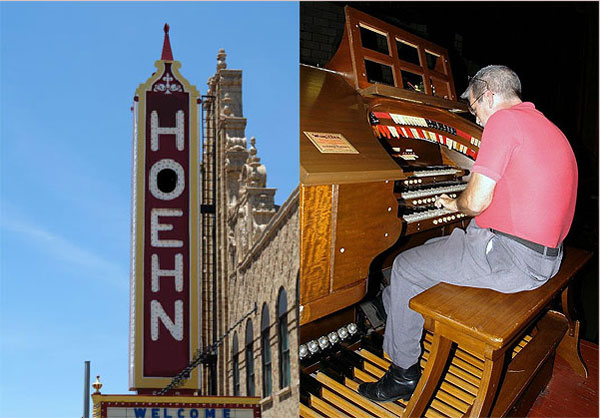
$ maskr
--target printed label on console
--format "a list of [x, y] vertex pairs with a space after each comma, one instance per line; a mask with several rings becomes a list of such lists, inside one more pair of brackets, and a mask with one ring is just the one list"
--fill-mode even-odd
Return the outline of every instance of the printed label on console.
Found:
[[348, 154], [357, 154], [359, 153], [342, 134], [336, 133], [328, 133], [310, 132], [304, 131], [304, 133], [311, 141], [321, 153]]

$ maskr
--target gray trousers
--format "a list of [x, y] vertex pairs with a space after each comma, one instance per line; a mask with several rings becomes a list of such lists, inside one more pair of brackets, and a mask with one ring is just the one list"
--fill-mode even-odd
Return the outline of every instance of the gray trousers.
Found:
[[537, 288], [558, 272], [563, 255], [562, 248], [557, 256], [545, 256], [505, 236], [493, 234], [489, 229], [479, 228], [473, 219], [465, 230], [456, 228], [449, 236], [433, 238], [422, 245], [408, 250], [398, 255], [393, 264], [390, 283], [384, 290], [382, 295], [387, 317], [383, 348], [388, 353], [394, 364], [403, 368], [407, 368], [416, 363], [421, 355], [420, 342], [423, 330], [424, 320], [422, 316], [409, 308], [409, 300], [416, 295], [441, 282], [464, 286], [492, 289], [504, 293], [513, 293]]

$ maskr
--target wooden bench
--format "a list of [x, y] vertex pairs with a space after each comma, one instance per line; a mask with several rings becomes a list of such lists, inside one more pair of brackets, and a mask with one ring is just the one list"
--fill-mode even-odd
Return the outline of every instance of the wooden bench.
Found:
[[[483, 374], [476, 397], [466, 416], [491, 416], [524, 415], [542, 389], [547, 385], [552, 373], [554, 355], [557, 351], [580, 375], [587, 376], [587, 371], [579, 353], [579, 322], [573, 316], [568, 291], [571, 279], [591, 257], [591, 253], [573, 248], [566, 248], [561, 268], [558, 274], [538, 289], [511, 294], [505, 294], [487, 289], [462, 287], [441, 283], [413, 298], [410, 302], [410, 307], [424, 316], [426, 329], [433, 332], [433, 341], [423, 375], [403, 415], [410, 417], [421, 417], [428, 406], [444, 372], [454, 343], [459, 347], [484, 359]], [[508, 358], [513, 347], [533, 325], [532, 340], [512, 359]], [[563, 313], [548, 309], [549, 305], [560, 295]]]

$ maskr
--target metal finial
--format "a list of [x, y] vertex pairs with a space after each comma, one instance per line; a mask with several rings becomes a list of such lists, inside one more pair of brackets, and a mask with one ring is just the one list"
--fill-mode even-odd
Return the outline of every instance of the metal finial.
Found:
[[166, 34], [170, 33], [169, 32], [169, 27], [168, 23], [165, 23], [164, 28], [165, 35]]
[[99, 380], [99, 375], [97, 375], [97, 379], [96, 380], [92, 385], [92, 386], [95, 390], [94, 394], [100, 394], [100, 390], [103, 385], [102, 384]]

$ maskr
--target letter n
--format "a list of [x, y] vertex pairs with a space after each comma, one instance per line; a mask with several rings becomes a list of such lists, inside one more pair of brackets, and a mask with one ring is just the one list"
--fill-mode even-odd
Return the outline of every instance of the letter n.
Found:
[[175, 322], [167, 315], [162, 306], [157, 300], [151, 300], [151, 337], [152, 341], [157, 341], [159, 337], [159, 319], [171, 334], [176, 341], [183, 341], [183, 301], [179, 300], [175, 301]]

